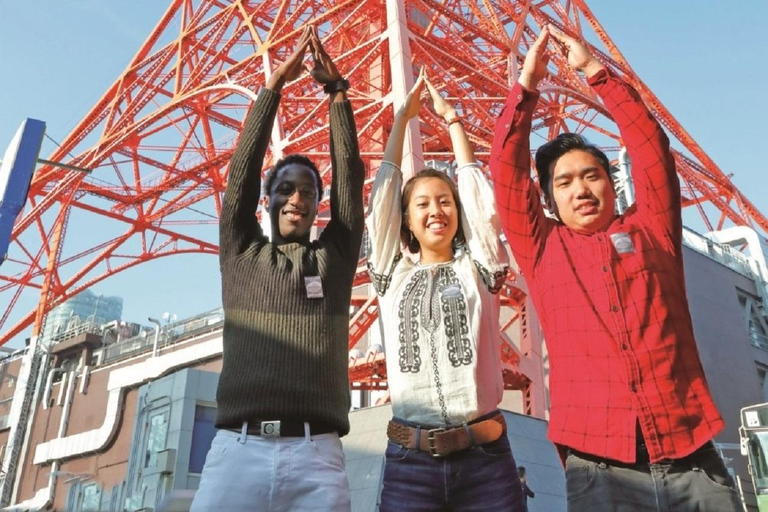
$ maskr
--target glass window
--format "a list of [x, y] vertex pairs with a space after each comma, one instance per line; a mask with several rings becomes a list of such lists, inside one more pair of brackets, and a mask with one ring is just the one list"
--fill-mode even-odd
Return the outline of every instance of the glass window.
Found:
[[157, 453], [166, 449], [166, 440], [168, 429], [168, 413], [165, 411], [160, 413], [155, 414], [150, 417], [149, 426], [149, 430], [147, 438], [147, 445], [145, 462], [144, 467], [151, 467], [157, 465]]
[[738, 294], [740, 304], [743, 309], [748, 331], [751, 341], [754, 346], [768, 350], [768, 326], [766, 322], [765, 314], [761, 299], [751, 295], [739, 289]]
[[209, 450], [213, 439], [216, 433], [215, 423], [216, 411], [215, 407], [198, 404], [196, 405], [189, 464], [189, 473], [201, 473]]
[[91, 484], [83, 487], [83, 498], [81, 510], [84, 512], [89, 511], [97, 511], [101, 510], [100, 503], [101, 493], [97, 484]]

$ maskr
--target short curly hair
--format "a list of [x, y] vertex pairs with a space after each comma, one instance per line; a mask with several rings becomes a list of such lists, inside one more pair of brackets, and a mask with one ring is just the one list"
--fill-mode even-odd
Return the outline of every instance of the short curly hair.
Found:
[[319, 170], [313, 161], [304, 155], [298, 154], [291, 154], [279, 159], [267, 173], [264, 185], [264, 194], [269, 196], [271, 192], [279, 170], [288, 165], [293, 164], [298, 164], [303, 165], [309, 168], [314, 172], [316, 180], [318, 193], [317, 199], [320, 201], [323, 194], [323, 182]]

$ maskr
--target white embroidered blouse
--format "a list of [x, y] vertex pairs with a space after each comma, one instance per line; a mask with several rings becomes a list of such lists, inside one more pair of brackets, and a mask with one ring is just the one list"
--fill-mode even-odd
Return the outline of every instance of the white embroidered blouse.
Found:
[[384, 331], [388, 381], [394, 416], [424, 425], [454, 425], [469, 421], [495, 410], [502, 397], [503, 387], [500, 360], [499, 299], [497, 294], [503, 283], [508, 265], [507, 253], [500, 240], [500, 227], [491, 186], [477, 164], [464, 165], [458, 169], [458, 189], [462, 204], [462, 224], [467, 244], [456, 251], [453, 261], [421, 266], [402, 254], [400, 237], [402, 173], [395, 164], [384, 161], [375, 178], [366, 222], [368, 233], [367, 255], [369, 272], [378, 295]]

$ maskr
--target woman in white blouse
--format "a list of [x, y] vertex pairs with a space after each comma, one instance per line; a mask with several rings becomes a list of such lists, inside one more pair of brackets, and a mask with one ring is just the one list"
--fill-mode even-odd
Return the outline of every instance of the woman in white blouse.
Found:
[[[422, 72], [402, 107], [397, 111], [382, 163], [375, 180], [366, 221], [369, 235], [368, 258], [369, 272], [378, 294], [385, 335], [388, 381], [394, 417], [388, 428], [388, 443], [380, 511], [465, 510], [524, 510], [522, 490], [508, 441], [503, 418], [497, 408], [504, 392], [500, 366], [499, 295], [507, 270], [507, 254], [500, 242], [500, 228], [491, 187], [477, 163], [457, 111], [440, 96]], [[406, 125], [421, 109], [420, 94], [427, 87], [436, 113], [446, 120], [458, 169], [458, 191], [453, 179], [441, 172], [428, 168], [414, 175], [402, 188], [401, 162]], [[413, 256], [403, 255], [402, 246]]]

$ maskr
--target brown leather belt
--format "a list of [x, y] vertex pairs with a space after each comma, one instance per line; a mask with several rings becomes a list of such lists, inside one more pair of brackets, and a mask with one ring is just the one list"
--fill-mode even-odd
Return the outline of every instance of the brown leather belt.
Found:
[[453, 453], [498, 440], [506, 431], [506, 424], [502, 413], [485, 420], [465, 425], [430, 429], [413, 427], [390, 421], [387, 430], [388, 439], [404, 447], [430, 453], [433, 457], [443, 457]]

